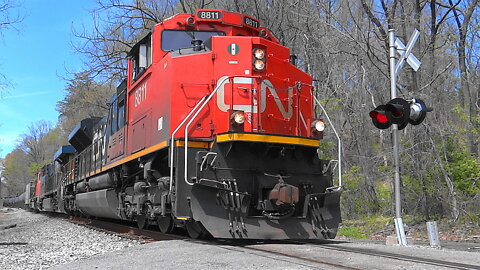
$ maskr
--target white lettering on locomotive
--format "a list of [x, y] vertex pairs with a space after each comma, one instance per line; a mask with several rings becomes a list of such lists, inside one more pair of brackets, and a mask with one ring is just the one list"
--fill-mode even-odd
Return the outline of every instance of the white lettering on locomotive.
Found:
[[244, 17], [244, 23], [249, 26], [254, 28], [258, 28], [259, 26], [259, 22], [255, 20], [248, 17]]
[[[260, 103], [260, 113], [264, 113], [266, 106], [267, 88], [272, 96], [279, 110], [283, 117], [287, 118], [291, 118], [293, 114], [293, 88], [288, 88], [288, 102], [287, 107], [283, 105], [277, 91], [269, 80], [263, 80], [261, 84], [260, 95], [260, 101], [254, 100], [253, 107], [251, 104], [239, 105], [233, 105], [233, 110], [239, 110], [243, 111], [247, 113], [258, 113], [258, 103]], [[220, 85], [217, 94], [217, 106], [221, 111], [226, 112], [230, 109], [230, 105], [225, 103], [225, 85], [227, 82], [226, 80]], [[253, 79], [246, 77], [236, 77], [232, 80], [234, 84], [249, 84], [253, 86]], [[226, 76], [219, 79], [219, 81], [223, 81]], [[230, 87], [227, 88], [230, 90]]]
[[293, 88], [291, 87], [288, 88], [288, 103], [285, 109], [280, 99], [277, 92], [272, 83], [268, 80], [263, 80], [261, 86], [262, 92], [266, 92], [267, 87], [273, 97], [276, 104], [283, 117], [287, 118], [291, 118], [293, 115]]
[[100, 161], [101, 157], [105, 156], [106, 151], [106, 144], [105, 146], [104, 140], [105, 136], [104, 131], [105, 126], [102, 124], [99, 128], [94, 131], [93, 140], [93, 147], [92, 156], [94, 161]]
[[200, 11], [202, 12], [198, 12], [197, 15], [200, 19], [220, 19], [221, 17], [221, 13], [217, 11]]
[[136, 107], [140, 105], [147, 97], [147, 82], [145, 82], [145, 83], [141, 85], [135, 90], [134, 97], [134, 107]]

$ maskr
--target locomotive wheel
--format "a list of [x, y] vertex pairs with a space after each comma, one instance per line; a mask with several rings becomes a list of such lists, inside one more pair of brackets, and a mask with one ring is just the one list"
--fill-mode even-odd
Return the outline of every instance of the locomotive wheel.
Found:
[[157, 219], [157, 224], [160, 231], [160, 232], [165, 233], [171, 233], [173, 230], [174, 225], [173, 220], [170, 215], [166, 215], [168, 216], [159, 216]]
[[149, 223], [149, 219], [148, 217], [149, 213], [149, 209], [151, 209], [151, 205], [147, 202], [146, 204], [142, 206], [141, 211], [137, 216], [137, 225], [139, 229], [144, 229], [148, 227]]
[[186, 229], [189, 236], [194, 239], [200, 239], [202, 236], [202, 230], [200, 226], [193, 220], [190, 220], [185, 223], [185, 225]]
[[144, 229], [146, 228], [148, 223], [147, 218], [145, 213], [142, 213], [137, 216], [137, 225], [139, 229]]
[[205, 234], [206, 232], [202, 225], [198, 222], [192, 219], [190, 220], [188, 220], [185, 224], [186, 229], [189, 236], [194, 239], [201, 239], [205, 237]]

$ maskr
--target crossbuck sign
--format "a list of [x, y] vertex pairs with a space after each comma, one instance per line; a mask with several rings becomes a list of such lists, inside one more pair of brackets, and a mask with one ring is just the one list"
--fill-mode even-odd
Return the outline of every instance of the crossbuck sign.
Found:
[[418, 38], [420, 34], [420, 32], [416, 29], [415, 29], [406, 47], [399, 38], [396, 38], [394, 44], [397, 51], [400, 55], [401, 56], [395, 67], [395, 76], [397, 76], [406, 60], [409, 65], [416, 71], [418, 71], [419, 67], [420, 67], [421, 63], [411, 52], [412, 49]]

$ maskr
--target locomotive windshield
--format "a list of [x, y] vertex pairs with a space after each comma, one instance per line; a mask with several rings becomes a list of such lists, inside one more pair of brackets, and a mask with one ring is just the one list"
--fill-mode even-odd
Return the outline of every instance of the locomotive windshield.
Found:
[[224, 36], [225, 34], [224, 32], [216, 31], [192, 31], [170, 30], [164, 30], [162, 33], [162, 50], [167, 51], [177, 50], [179, 49], [192, 47], [192, 40], [201, 40], [204, 42], [213, 36]]

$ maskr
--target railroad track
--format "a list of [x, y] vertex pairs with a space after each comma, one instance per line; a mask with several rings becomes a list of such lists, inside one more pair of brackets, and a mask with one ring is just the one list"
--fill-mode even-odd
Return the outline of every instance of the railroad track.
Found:
[[[246, 245], [239, 243], [235, 241], [228, 240], [230, 246], [222, 246], [223, 249], [245, 252], [245, 251], [253, 251], [257, 256], [264, 252], [264, 256], [267, 257], [273, 258], [277, 260], [282, 260], [290, 262], [293, 260], [294, 263], [314, 269], [337, 269], [358, 270], [365, 269], [356, 267], [344, 265], [340, 263], [317, 258], [307, 257], [293, 251], [288, 251], [286, 250], [280, 251], [276, 249], [272, 249], [271, 247], [262, 245], [264, 243], [275, 243], [282, 242], [288, 245], [289, 241], [263, 241], [259, 242], [259, 246], [251, 246], [253, 241], [247, 241], [251, 244]], [[225, 245], [225, 243], [221, 240], [215, 240], [219, 244]]]
[[[303, 261], [309, 266], [313, 268], [317, 268], [315, 264], [324, 265], [336, 269], [369, 269], [369, 267], [358, 267], [349, 263], [340, 263], [332, 260], [316, 258], [310, 254], [306, 254], [296, 249], [296, 245], [309, 245], [320, 250], [342, 252], [346, 256], [353, 253], [372, 257], [372, 259], [381, 257], [395, 261], [408, 262], [424, 265], [425, 269], [434, 269], [440, 267], [452, 269], [480, 269], [480, 265], [475, 265], [428, 258], [375, 250], [374, 249], [353, 247], [340, 246], [338, 245], [344, 242], [328, 240], [298, 241], [293, 240], [275, 241], [258, 241], [257, 243], [250, 241], [241, 242], [228, 240], [229, 245], [237, 247], [241, 247], [245, 249], [259, 251], [291, 258], [296, 260]], [[219, 243], [223, 243], [228, 242], [225, 240], [214, 240]], [[277, 248], [281, 244], [283, 248]], [[391, 266], [396, 265], [392, 262]]]
[[101, 231], [140, 241], [144, 243], [167, 240], [184, 240], [204, 244], [214, 245], [226, 250], [252, 254], [277, 260], [281, 260], [314, 269], [346, 269], [350, 270], [369, 269], [369, 267], [357, 267], [354, 262], [342, 262], [336, 261], [335, 257], [327, 258], [320, 258], [311, 252], [304, 252], [307, 250], [316, 249], [317, 254], [337, 253], [337, 256], [348, 256], [348, 254], [355, 254], [365, 256], [371, 256], [373, 261], [376, 258], [382, 258], [390, 260], [392, 267], [396, 262], [408, 262], [421, 265], [427, 269], [432, 269], [440, 267], [452, 269], [480, 269], [480, 266], [462, 263], [401, 254], [376, 250], [368, 248], [351, 247], [339, 245], [346, 242], [324, 240], [312, 241], [301, 241], [287, 240], [283, 241], [265, 240], [260, 241], [248, 240], [213, 239], [209, 240], [197, 240], [191, 239], [186, 236], [160, 233], [159, 231], [147, 230], [141, 230], [135, 227], [110, 221], [94, 219], [90, 219], [74, 217], [70, 217], [68, 220], [77, 224]]
[[80, 217], [75, 217], [71, 216], [66, 219], [69, 221], [89, 228], [108, 233], [112, 233], [122, 237], [140, 241], [144, 243], [167, 240], [174, 240], [189, 239], [188, 237], [184, 236], [169, 234], [164, 234], [158, 231], [150, 230], [142, 230], [135, 227], [120, 223], [112, 221], [103, 220], [97, 219], [91, 219]]
[[445, 267], [455, 269], [480, 269], [480, 265], [474, 265], [447, 261], [408, 255], [394, 253], [375, 250], [364, 248], [349, 247], [339, 246], [334, 244], [330, 244], [322, 243], [320, 248], [332, 250], [355, 253], [377, 257], [381, 257], [395, 260], [406, 261], [439, 267]]
[[[70, 217], [67, 219], [71, 222], [93, 229], [108, 233], [112, 233], [118, 235], [118, 236], [140, 241], [144, 243], [167, 240], [184, 240], [204, 244], [216, 245], [220, 248], [243, 253], [245, 252], [254, 253], [255, 255], [287, 261], [291, 263], [293, 259], [295, 264], [304, 266], [315, 269], [325, 269], [314, 266], [319, 264], [330, 268], [328, 269], [338, 269], [359, 270], [359, 268], [344, 266], [337, 263], [316, 259], [307, 258], [293, 254], [294, 253], [279, 252], [272, 250], [250, 246], [249, 245], [260, 242], [253, 240], [221, 240], [217, 239], [201, 240], [192, 239], [188, 237], [179, 235], [165, 234], [158, 231], [148, 230], [142, 230], [135, 227], [111, 221], [92, 219], [77, 217]], [[273, 243], [278, 243], [278, 241], [266, 241]]]

